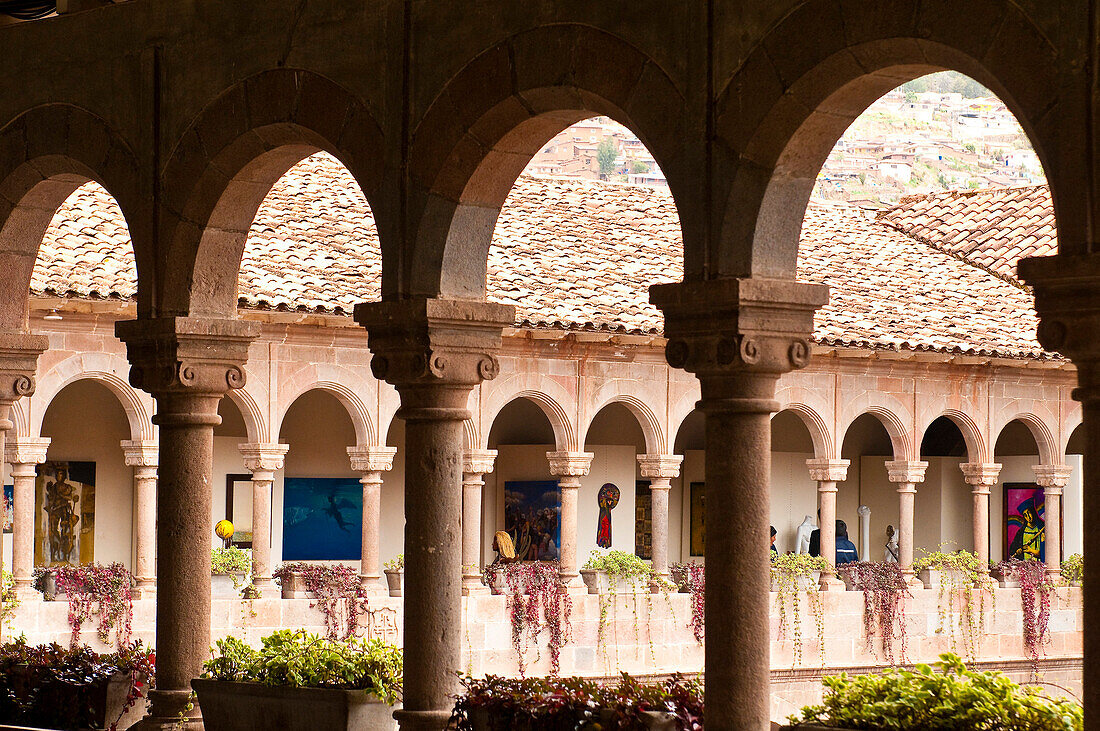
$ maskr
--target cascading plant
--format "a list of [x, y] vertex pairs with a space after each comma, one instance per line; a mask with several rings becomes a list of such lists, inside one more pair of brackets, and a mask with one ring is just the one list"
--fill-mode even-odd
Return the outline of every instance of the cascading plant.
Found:
[[133, 612], [132, 588], [134, 583], [132, 573], [120, 563], [116, 562], [108, 565], [94, 563], [80, 566], [62, 565], [54, 567], [59, 592], [67, 595], [69, 607], [68, 620], [72, 631], [71, 645], [74, 649], [78, 646], [82, 624], [92, 616], [98, 614], [97, 635], [101, 642], [109, 645], [112, 631], [115, 635], [115, 643], [120, 651], [130, 643]]
[[365, 613], [368, 598], [360, 578], [353, 568], [344, 564], [330, 565], [318, 565], [301, 562], [283, 563], [273, 574], [273, 578], [281, 584], [295, 574], [301, 576], [309, 592], [313, 594], [315, 601], [311, 606], [318, 607], [325, 617], [327, 637], [332, 640], [348, 639], [356, 634], [360, 618]]
[[687, 590], [690, 595], [691, 611], [691, 619], [689, 625], [693, 631], [693, 635], [699, 644], [703, 643], [705, 636], [705, 570], [702, 564], [690, 562], [674, 564], [670, 568], [670, 573], [676, 585]]
[[1042, 647], [1049, 639], [1050, 603], [1055, 587], [1042, 562], [1032, 560], [1008, 559], [995, 565], [994, 570], [1005, 576], [1014, 577], [1020, 582], [1023, 623], [1023, 633], [1024, 643], [1032, 663], [1033, 674], [1038, 672], [1038, 662], [1042, 651]]
[[906, 598], [912, 598], [899, 564], [880, 562], [852, 562], [839, 566], [838, 573], [846, 583], [864, 592], [864, 632], [867, 651], [877, 655], [874, 641], [876, 636], [880, 637], [881, 648], [884, 656], [890, 664], [895, 665], [899, 662], [905, 662], [907, 638], [904, 619]]
[[972, 660], [976, 658], [985, 634], [986, 602], [990, 602], [990, 611], [995, 611], [995, 593], [996, 583], [976, 555], [964, 550], [953, 552], [934, 551], [914, 561], [913, 567], [915, 571], [933, 570], [939, 572], [938, 609], [938, 632], [948, 634], [951, 653], [957, 650], [955, 614], [959, 617], [957, 627], [960, 632], [964, 653]]
[[[803, 554], [779, 554], [773, 553], [771, 557], [771, 578], [773, 587], [777, 592], [776, 601], [779, 618], [778, 639], [784, 638], [790, 627], [795, 665], [802, 665], [802, 637], [801, 594], [806, 591], [811, 612], [814, 616], [822, 665], [825, 661], [824, 642], [824, 622], [822, 602], [817, 581], [821, 572], [830, 570], [831, 566], [825, 557]], [[789, 603], [793, 621], [788, 618], [787, 609]]]
[[552, 674], [557, 675], [560, 670], [560, 655], [562, 647], [571, 640], [571, 624], [572, 602], [560, 577], [560, 564], [556, 561], [533, 561], [500, 564], [487, 569], [487, 578], [501, 577], [507, 594], [512, 643], [516, 654], [521, 676], [525, 675], [527, 666], [526, 656], [528, 648], [533, 645], [536, 649], [536, 663], [541, 656], [538, 639], [544, 628], [548, 633], [547, 647], [549, 652]]

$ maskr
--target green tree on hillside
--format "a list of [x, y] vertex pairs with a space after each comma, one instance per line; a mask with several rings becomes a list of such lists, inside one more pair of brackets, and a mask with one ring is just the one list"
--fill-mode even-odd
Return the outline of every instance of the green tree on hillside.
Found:
[[617, 150], [614, 141], [611, 137], [605, 137], [599, 143], [597, 149], [597, 162], [601, 175], [610, 175], [614, 170], [614, 166], [617, 155]]

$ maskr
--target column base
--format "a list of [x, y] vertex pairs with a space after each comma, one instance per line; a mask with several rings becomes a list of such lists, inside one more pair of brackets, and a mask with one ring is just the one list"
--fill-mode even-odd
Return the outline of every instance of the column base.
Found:
[[150, 713], [130, 728], [134, 731], [203, 731], [203, 721], [194, 694], [187, 691], [164, 691], [154, 690], [149, 692], [150, 706]]
[[24, 585], [16, 584], [13, 590], [16, 597], [20, 603], [35, 602], [39, 602], [44, 600], [43, 594], [35, 589], [29, 584]]
[[368, 596], [388, 596], [389, 592], [387, 587], [382, 585], [380, 577], [365, 577], [361, 576], [361, 585]]
[[846, 585], [842, 580], [835, 576], [825, 576], [823, 575], [820, 580], [820, 591], [846, 591]]
[[398, 722], [401, 731], [443, 731], [448, 728], [448, 724], [451, 715], [450, 711], [419, 711], [397, 710], [393, 715]]
[[156, 588], [155, 584], [145, 586], [139, 585], [133, 588], [132, 595], [134, 599], [156, 599]]
[[486, 596], [491, 594], [490, 588], [479, 582], [475, 583], [463, 584], [462, 593], [465, 596]]

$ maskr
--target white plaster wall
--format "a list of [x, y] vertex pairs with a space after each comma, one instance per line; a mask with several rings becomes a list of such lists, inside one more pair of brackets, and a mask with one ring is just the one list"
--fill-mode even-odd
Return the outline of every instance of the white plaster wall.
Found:
[[383, 484], [381, 492], [380, 551], [380, 562], [383, 564], [398, 555], [404, 553], [404, 527], [405, 523], [404, 498], [405, 433], [403, 422], [397, 421], [390, 429], [387, 445], [398, 449], [391, 470], [383, 473]]
[[1063, 502], [1064, 524], [1063, 547], [1065, 556], [1083, 552], [1083, 531], [1082, 478], [1083, 474], [1082, 455], [1071, 454], [1066, 456], [1065, 462], [1073, 468], [1073, 472], [1064, 491]]
[[770, 505], [771, 523], [777, 530], [776, 547], [779, 552], [795, 551], [796, 547], [796, 530], [806, 516], [810, 516], [816, 524], [817, 504], [817, 483], [810, 478], [806, 460], [814, 458], [812, 453], [787, 453], [773, 452], [771, 467]]

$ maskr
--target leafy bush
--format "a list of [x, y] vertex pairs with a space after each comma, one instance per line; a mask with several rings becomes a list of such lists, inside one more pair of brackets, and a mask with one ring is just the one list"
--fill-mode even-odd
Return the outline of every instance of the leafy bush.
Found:
[[257, 651], [233, 636], [216, 642], [216, 654], [204, 664], [205, 677], [217, 680], [254, 682], [275, 686], [329, 688], [370, 691], [391, 706], [400, 700], [403, 661], [401, 649], [384, 641], [356, 638], [333, 640], [301, 630], [279, 630], [261, 640], [263, 646]]
[[403, 554], [397, 554], [394, 558], [384, 563], [384, 570], [394, 572], [404, 571], [404, 558]]
[[825, 694], [822, 704], [803, 708], [800, 716], [793, 716], [789, 719], [794, 729], [803, 723], [843, 729], [919, 729], [927, 731], [1080, 731], [1083, 727], [1083, 709], [1072, 701], [1053, 701], [1031, 688], [1022, 688], [1001, 673], [968, 671], [958, 656], [944, 653], [935, 665], [918, 664], [913, 671], [890, 669], [878, 674], [826, 676], [823, 680]]
[[[144, 696], [154, 683], [154, 654], [137, 643], [112, 654], [99, 654], [85, 646], [69, 649], [56, 644], [28, 646], [23, 638], [0, 646], [0, 723], [43, 728], [86, 729], [96, 728], [103, 719], [97, 718], [97, 699], [111, 679], [121, 675], [129, 677], [129, 687], [122, 713]], [[121, 713], [118, 719], [105, 719], [113, 730], [121, 718]]]
[[212, 548], [212, 567], [211, 571], [213, 575], [227, 575], [240, 573], [249, 574], [252, 568], [252, 554], [250, 549], [242, 549], [234, 546], [227, 548]]
[[16, 594], [13, 574], [8, 571], [3, 571], [0, 575], [0, 603], [0, 624], [6, 624], [10, 622], [16, 610], [21, 602]]
[[1061, 574], [1065, 581], [1072, 585], [1082, 586], [1084, 577], [1083, 572], [1083, 554], [1077, 553], [1066, 558], [1061, 564]]
[[676, 728], [682, 731], [702, 731], [703, 696], [701, 683], [676, 675], [664, 682], [642, 683], [623, 673], [617, 685], [601, 686], [593, 681], [579, 678], [540, 678], [518, 679], [489, 676], [485, 678], [463, 677], [462, 682], [466, 692], [458, 697], [449, 727], [459, 731], [472, 731], [477, 728], [475, 718], [481, 713], [487, 714], [489, 731], [509, 731], [520, 728], [535, 731], [588, 728], [601, 729], [640, 730], [645, 728], [643, 714], [647, 712], [664, 712], [674, 715]]
[[634, 587], [638, 586], [649, 581], [653, 575], [651, 567], [643, 560], [634, 554], [614, 549], [604, 553], [594, 549], [582, 568], [588, 570], [605, 571], [608, 575], [609, 583], [612, 588], [620, 580]]

